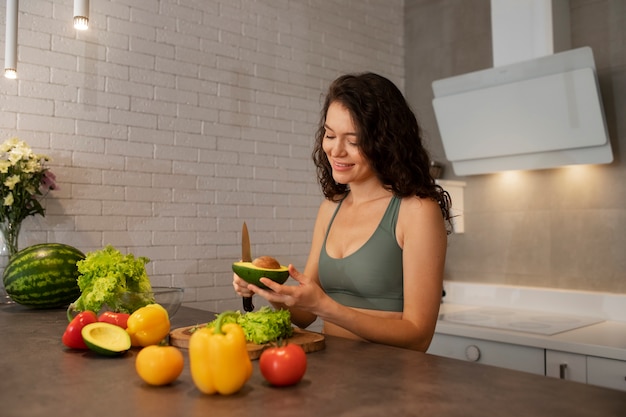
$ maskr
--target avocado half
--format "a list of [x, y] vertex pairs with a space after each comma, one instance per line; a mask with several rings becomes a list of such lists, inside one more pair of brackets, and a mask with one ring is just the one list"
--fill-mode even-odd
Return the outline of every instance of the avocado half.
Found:
[[85, 343], [89, 349], [99, 354], [107, 356], [115, 356], [123, 354], [131, 348], [131, 340], [129, 334], [122, 327], [106, 322], [96, 322], [85, 325], [81, 330], [81, 334]]
[[288, 267], [282, 265], [277, 269], [270, 269], [258, 267], [251, 262], [236, 262], [232, 264], [232, 269], [236, 274], [247, 282], [255, 285], [261, 288], [267, 289], [267, 287], [258, 280], [263, 277], [268, 278], [280, 284], [282, 284], [288, 279], [289, 275]]

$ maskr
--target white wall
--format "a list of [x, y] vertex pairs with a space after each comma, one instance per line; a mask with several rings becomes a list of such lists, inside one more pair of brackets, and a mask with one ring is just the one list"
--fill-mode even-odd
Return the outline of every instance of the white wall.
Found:
[[[72, 27], [72, 0], [28, 0], [19, 4], [18, 80], [0, 79], [0, 140], [16, 136], [28, 142], [37, 152], [48, 154], [60, 188], [46, 198], [47, 217], [30, 218], [23, 224], [20, 247], [45, 241], [71, 244], [86, 252], [111, 244], [120, 250], [151, 258], [148, 271], [154, 285], [184, 286], [186, 303], [215, 311], [242, 306], [232, 290], [230, 264], [238, 259], [241, 223], [245, 219], [251, 231], [253, 255], [274, 255], [282, 262], [304, 267], [313, 221], [321, 197], [310, 156], [323, 91], [339, 73], [369, 70], [381, 73], [404, 86], [403, 1], [230, 0], [91, 0], [89, 32], [76, 32]], [[5, 4], [0, 7], [2, 46], [4, 42]]]
[[626, 176], [626, 62], [626, 33], [623, 29], [626, 18], [626, 2], [618, 0], [570, 0], [571, 48], [592, 47], [607, 125], [615, 160], [610, 164], [573, 166], [541, 170], [509, 172], [461, 177], [455, 176], [445, 157], [433, 111], [431, 82], [492, 67], [492, 48], [490, 24], [490, 2], [483, 0], [444, 2], [437, 0], [407, 0], [406, 5], [406, 89], [409, 100], [420, 111], [418, 115], [436, 158], [445, 164], [444, 179], [466, 181], [464, 208], [465, 234], [450, 236], [446, 261], [446, 280], [488, 284], [524, 286], [626, 294], [626, 235], [624, 231], [626, 188], [623, 183]]

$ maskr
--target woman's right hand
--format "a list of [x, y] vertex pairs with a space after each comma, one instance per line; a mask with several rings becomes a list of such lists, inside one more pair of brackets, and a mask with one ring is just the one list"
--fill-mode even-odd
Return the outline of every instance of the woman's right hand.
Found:
[[254, 293], [250, 290], [248, 288], [248, 283], [237, 275], [238, 274], [233, 274], [233, 286], [235, 291], [239, 296], [244, 297], [251, 297]]

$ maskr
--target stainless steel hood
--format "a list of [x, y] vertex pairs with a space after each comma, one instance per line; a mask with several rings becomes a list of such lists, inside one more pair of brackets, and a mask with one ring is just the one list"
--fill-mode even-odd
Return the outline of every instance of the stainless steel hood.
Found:
[[592, 49], [585, 47], [436, 81], [432, 85], [434, 96], [433, 105], [446, 156], [457, 175], [481, 174], [507, 170], [521, 170], [542, 169], [575, 164], [599, 164], [612, 162], [613, 158], [600, 95]]

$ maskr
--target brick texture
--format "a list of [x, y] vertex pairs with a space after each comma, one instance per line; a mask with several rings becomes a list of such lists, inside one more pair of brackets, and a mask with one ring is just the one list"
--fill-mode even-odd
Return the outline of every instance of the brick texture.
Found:
[[[88, 252], [110, 243], [122, 251], [152, 259], [147, 269], [154, 285], [185, 286], [185, 303], [214, 311], [242, 307], [231, 286], [230, 263], [239, 258], [240, 226], [244, 219], [250, 228], [254, 255], [273, 254], [283, 263], [304, 267], [316, 211], [322, 196], [316, 184], [310, 153], [323, 93], [330, 81], [343, 72], [376, 71], [404, 86], [403, 0], [336, 1], [330, 0], [231, 1], [121, 0], [113, 2], [90, 2], [90, 30], [77, 33], [72, 27], [72, 0], [35, 0], [19, 3], [18, 80], [0, 79], [0, 139], [16, 136], [28, 142], [37, 152], [48, 154], [60, 188], [46, 197], [47, 216], [26, 219], [20, 238], [21, 248], [44, 241], [68, 243]], [[0, 20], [4, 28], [5, 8], [0, 4]], [[0, 39], [4, 45], [4, 30], [0, 30]]]

